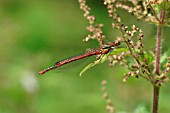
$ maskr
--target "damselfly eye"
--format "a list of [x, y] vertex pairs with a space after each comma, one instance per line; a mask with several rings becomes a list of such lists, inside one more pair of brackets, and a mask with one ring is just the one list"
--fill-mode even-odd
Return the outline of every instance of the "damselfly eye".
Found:
[[120, 41], [116, 40], [118, 41], [113, 42], [113, 45], [116, 46], [120, 45]]

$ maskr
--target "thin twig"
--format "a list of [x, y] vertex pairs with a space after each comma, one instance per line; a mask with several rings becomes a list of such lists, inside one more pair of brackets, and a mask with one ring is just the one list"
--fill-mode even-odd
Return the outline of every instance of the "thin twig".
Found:
[[124, 40], [127, 45], [131, 55], [133, 56], [138, 65], [140, 65], [140, 61], [138, 59], [133, 53], [130, 47], [128, 42], [127, 42], [125, 38], [124, 35], [123, 30], [120, 28], [122, 34], [124, 39], [125, 39], [125, 40]]
[[157, 14], [151, 4], [149, 3], [148, 5], [151, 9], [156, 19], [160, 24], [161, 22], [162, 21], [158, 18]]

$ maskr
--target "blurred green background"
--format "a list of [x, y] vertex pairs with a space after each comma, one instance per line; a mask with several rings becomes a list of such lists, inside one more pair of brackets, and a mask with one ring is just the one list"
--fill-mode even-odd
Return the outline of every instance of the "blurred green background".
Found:
[[[85, 29], [89, 22], [83, 17], [83, 13], [79, 8], [79, 3], [75, 0], [0, 0], [0, 113], [108, 113], [105, 108], [106, 102], [102, 97], [101, 86], [101, 81], [104, 79], [108, 81], [107, 90], [117, 111], [125, 111], [132, 112], [137, 107], [141, 105], [146, 106], [146, 109], [150, 110], [152, 97], [152, 87], [149, 82], [142, 79], [131, 78], [126, 83], [122, 83], [123, 75], [126, 71], [125, 69], [117, 65], [113, 67], [109, 67], [108, 62], [100, 65], [98, 65], [84, 73], [83, 77], [79, 77], [80, 68], [76, 68], [72, 70], [61, 73], [56, 73], [52, 71], [42, 76], [38, 76], [39, 71], [52, 65], [58, 60], [83, 52], [88, 48], [93, 48], [99, 46], [98, 42], [94, 40], [90, 40], [87, 44], [81, 41], [88, 33], [86, 29]], [[119, 33], [117, 30], [113, 30], [110, 23], [111, 21], [108, 17], [106, 7], [102, 4], [102, 0], [94, 0], [92, 1], [88, 0], [88, 4], [92, 7], [92, 14], [96, 15], [97, 19], [97, 23], [104, 23], [105, 25], [103, 29], [106, 35], [108, 40], [113, 41]], [[149, 24], [145, 24], [141, 21], [137, 21], [129, 14], [122, 10], [121, 9], [120, 13], [123, 20], [127, 25], [131, 25], [135, 24], [139, 27], [143, 29], [145, 36], [144, 40], [145, 48], [148, 50], [155, 47], [156, 26]], [[161, 113], [168, 113], [170, 110], [169, 105], [170, 95], [170, 84], [168, 83], [161, 88], [160, 101], [160, 109]], [[163, 52], [168, 50], [170, 42], [168, 38], [168, 34], [169, 28], [164, 28]]]

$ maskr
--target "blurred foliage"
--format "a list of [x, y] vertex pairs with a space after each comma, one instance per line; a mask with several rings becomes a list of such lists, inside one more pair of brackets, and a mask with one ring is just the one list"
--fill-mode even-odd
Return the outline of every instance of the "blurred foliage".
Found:
[[[38, 76], [38, 71], [52, 65], [55, 62], [60, 59], [74, 55], [84, 51], [88, 48], [98, 47], [98, 43], [92, 40], [87, 43], [83, 43], [82, 40], [87, 34], [85, 28], [88, 23], [83, 17], [83, 13], [79, 8], [78, 2], [75, 0], [1, 0], [0, 3], [0, 61], [0, 113], [77, 113], [106, 113], [105, 106], [105, 102], [102, 98], [102, 94], [100, 90], [101, 87], [100, 82], [105, 78], [108, 82], [108, 92], [112, 99], [116, 109], [122, 111], [134, 111], [134, 109], [143, 102], [148, 110], [151, 105], [151, 98], [152, 87], [148, 82], [141, 79], [131, 79], [124, 83], [122, 82], [123, 74], [126, 70], [125, 70], [119, 66], [109, 67], [107, 63], [102, 64], [88, 70], [85, 74], [86, 76], [79, 77], [80, 69], [75, 70], [62, 73], [58, 73], [50, 72], [42, 76]], [[107, 16], [107, 11], [104, 5], [102, 5], [102, 1], [92, 0], [94, 1], [87, 0], [91, 8], [92, 6], [92, 12], [97, 18], [97, 22], [105, 24], [104, 28], [104, 32], [111, 42], [120, 33], [115, 30], [111, 29], [111, 25], [108, 24], [110, 20]], [[129, 25], [135, 24], [144, 30], [145, 37], [144, 41], [146, 49], [154, 48], [156, 28], [154, 25], [147, 24], [147, 25], [140, 21], [136, 21], [134, 17], [122, 10], [121, 15], [122, 19]], [[167, 84], [161, 88], [160, 103], [160, 109], [161, 113], [166, 113], [170, 111], [168, 100], [170, 99], [169, 95], [170, 91], [169, 87], [170, 84]], [[169, 42], [168, 35], [169, 28], [164, 28], [163, 52], [168, 51], [170, 40]]]

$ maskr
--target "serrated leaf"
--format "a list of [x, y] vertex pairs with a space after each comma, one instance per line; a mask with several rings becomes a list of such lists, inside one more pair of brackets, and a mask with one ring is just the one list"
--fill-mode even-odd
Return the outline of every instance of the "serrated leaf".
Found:
[[145, 53], [144, 57], [147, 59], [148, 63], [149, 64], [153, 62], [154, 60], [154, 56], [150, 53]]
[[168, 10], [170, 7], [170, 2], [166, 1], [162, 1], [164, 2], [161, 2], [160, 7], [163, 9]]
[[139, 59], [143, 61], [147, 61], [148, 64], [150, 64], [154, 61], [154, 57], [151, 53], [147, 52], [146, 53], [145, 51], [143, 56], [141, 55], [140, 54]]
[[164, 1], [160, 3], [155, 5], [154, 8], [157, 12], [160, 12], [162, 10], [169, 10], [170, 8], [170, 2], [168, 1]]

